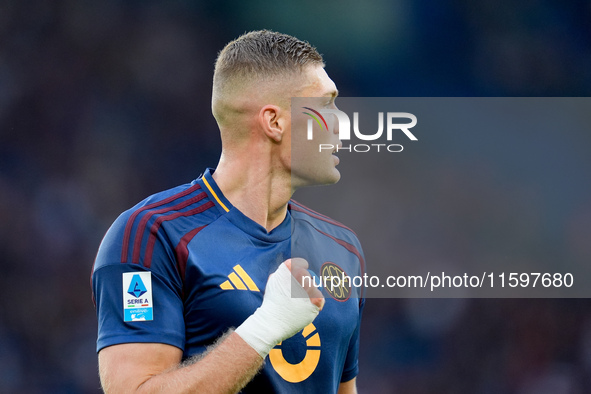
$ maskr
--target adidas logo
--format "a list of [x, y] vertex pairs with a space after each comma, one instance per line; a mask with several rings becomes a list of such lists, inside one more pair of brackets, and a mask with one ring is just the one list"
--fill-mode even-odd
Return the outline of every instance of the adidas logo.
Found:
[[248, 290], [257, 292], [261, 292], [260, 291], [254, 282], [250, 277], [239, 264], [233, 267], [233, 271], [228, 275], [228, 279], [221, 284], [220, 283], [220, 288], [224, 290]]

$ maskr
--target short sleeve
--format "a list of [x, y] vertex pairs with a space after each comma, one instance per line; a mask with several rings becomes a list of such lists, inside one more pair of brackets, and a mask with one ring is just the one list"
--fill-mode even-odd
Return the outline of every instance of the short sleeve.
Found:
[[[182, 299], [158, 273], [147, 270], [138, 264], [112, 264], [98, 268], [93, 275], [93, 288], [96, 305], [98, 323], [97, 352], [108, 346], [124, 343], [163, 343], [178, 347], [183, 351], [185, 342], [185, 330]], [[123, 274], [143, 273], [150, 272], [150, 284], [141, 283], [145, 288], [150, 287], [152, 302], [151, 320], [141, 321], [126, 321], [124, 299], [124, 294], [129, 291], [123, 287]]]
[[125, 343], [162, 343], [174, 346], [184, 350], [185, 338], [184, 310], [182, 292], [182, 281], [178, 272], [174, 256], [163, 237], [157, 236], [150, 254], [150, 267], [145, 266], [144, 247], [138, 263], [121, 262], [123, 231], [122, 220], [118, 219], [106, 234], [97, 254], [92, 277], [92, 287], [98, 321], [97, 352], [108, 346]]
[[346, 382], [356, 377], [359, 371], [358, 362], [359, 350], [360, 328], [362, 316], [363, 309], [365, 304], [365, 299], [362, 299], [360, 303], [359, 310], [359, 316], [356, 328], [351, 337], [343, 371], [341, 378], [341, 382]]

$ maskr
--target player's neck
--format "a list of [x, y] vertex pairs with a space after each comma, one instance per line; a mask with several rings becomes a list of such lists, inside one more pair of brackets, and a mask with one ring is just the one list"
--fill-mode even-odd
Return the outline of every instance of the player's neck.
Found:
[[262, 226], [269, 232], [284, 221], [287, 210], [287, 204], [292, 195], [290, 175], [283, 172], [278, 172], [271, 163], [267, 155], [259, 155], [255, 154], [234, 156], [229, 160], [223, 154], [213, 176], [220, 189], [228, 200], [245, 215]]

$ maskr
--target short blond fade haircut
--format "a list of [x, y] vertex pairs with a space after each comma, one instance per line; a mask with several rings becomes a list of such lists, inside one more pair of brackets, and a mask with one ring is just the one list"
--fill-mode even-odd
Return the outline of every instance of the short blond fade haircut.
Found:
[[315, 48], [307, 42], [286, 34], [265, 30], [247, 32], [226, 45], [220, 52], [215, 64], [213, 83], [213, 89], [214, 95], [223, 95], [229, 86], [243, 85], [254, 80], [263, 80], [286, 76], [302, 71], [307, 65], [319, 65], [324, 66], [323, 58]]

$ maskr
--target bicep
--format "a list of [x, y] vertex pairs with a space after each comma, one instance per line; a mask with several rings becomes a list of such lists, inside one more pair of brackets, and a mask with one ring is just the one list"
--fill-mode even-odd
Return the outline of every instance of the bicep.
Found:
[[357, 394], [356, 382], [356, 378], [354, 378], [346, 382], [341, 382], [339, 386], [338, 393], [339, 394]]
[[178, 366], [181, 361], [183, 352], [178, 348], [170, 345], [158, 343], [126, 343], [110, 346], [102, 349], [99, 353], [99, 372], [102, 386], [105, 393], [126, 393], [136, 391], [141, 385], [152, 377]]

